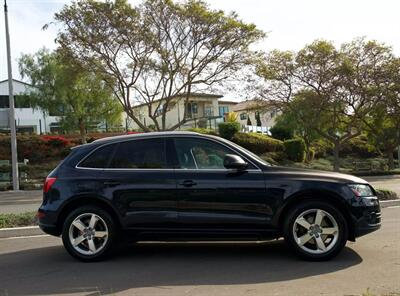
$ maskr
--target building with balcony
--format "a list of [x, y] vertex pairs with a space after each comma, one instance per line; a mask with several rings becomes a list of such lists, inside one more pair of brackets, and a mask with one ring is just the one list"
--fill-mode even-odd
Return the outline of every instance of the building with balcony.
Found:
[[[196, 127], [209, 128], [216, 129], [219, 123], [224, 121], [224, 115], [232, 110], [232, 109], [238, 102], [226, 101], [220, 99], [224, 96], [220, 95], [201, 93], [192, 93], [187, 101], [185, 95], [178, 96], [170, 101], [168, 105], [168, 109], [166, 115], [166, 129], [172, 127], [183, 120], [186, 110], [186, 116], [187, 120], [182, 126], [178, 127], [183, 130]], [[155, 124], [148, 114], [148, 104], [141, 104], [134, 107], [133, 108], [134, 113], [145, 126], [151, 126]], [[161, 127], [161, 117], [162, 111], [165, 107], [161, 100], [157, 100], [152, 103], [152, 107], [153, 113], [157, 116], [156, 119]], [[129, 129], [139, 129], [139, 126], [128, 117], [126, 119], [126, 124]]]

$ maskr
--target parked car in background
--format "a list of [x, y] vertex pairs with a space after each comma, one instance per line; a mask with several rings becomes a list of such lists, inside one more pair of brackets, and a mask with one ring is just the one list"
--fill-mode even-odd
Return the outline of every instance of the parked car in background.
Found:
[[74, 148], [70, 154], [47, 178], [44, 186], [43, 201], [38, 213], [40, 226], [45, 232], [62, 238], [66, 250], [74, 257], [84, 261], [99, 260], [110, 254], [122, 237], [136, 240], [265, 240], [283, 237], [294, 252], [303, 258], [317, 261], [330, 259], [338, 254], [349, 240], [354, 241], [357, 237], [378, 229], [381, 222], [380, 206], [374, 190], [365, 180], [344, 174], [272, 166], [245, 149], [231, 142], [218, 137], [188, 132], [161, 132], [119, 136], [102, 139]]

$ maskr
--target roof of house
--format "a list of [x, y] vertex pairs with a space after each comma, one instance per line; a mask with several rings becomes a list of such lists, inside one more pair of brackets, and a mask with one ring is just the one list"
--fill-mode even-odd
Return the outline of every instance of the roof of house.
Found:
[[248, 101], [244, 101], [240, 102], [234, 106], [232, 107], [232, 111], [237, 112], [237, 111], [252, 110], [261, 109], [269, 107], [270, 105], [268, 102], [260, 100], [246, 100]]
[[226, 100], [219, 100], [218, 102], [222, 104], [229, 104], [234, 105], [238, 104], [238, 102]]
[[[32, 85], [26, 82], [21, 81], [16, 79], [12, 79], [13, 81], [19, 83], [24, 84], [29, 86], [33, 86]], [[8, 82], [8, 79], [7, 79], [0, 81], [0, 85], [2, 83]]]
[[[192, 92], [194, 93], [190, 93], [190, 97], [193, 98], [221, 98], [224, 96], [222, 95], [211, 94], [203, 93], [198, 93]], [[173, 97], [174, 98], [179, 98], [186, 97], [187, 94], [185, 93], [181, 94], [179, 94]], [[132, 108], [134, 109], [135, 108], [141, 107], [149, 104], [147, 103], [141, 103], [141, 104], [133, 106]], [[158, 99], [151, 102], [154, 103], [155, 103], [160, 101], [164, 99]]]

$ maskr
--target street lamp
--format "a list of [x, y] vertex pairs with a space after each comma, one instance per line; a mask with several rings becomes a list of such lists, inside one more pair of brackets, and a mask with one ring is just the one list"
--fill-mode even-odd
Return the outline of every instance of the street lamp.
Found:
[[5, 27], [6, 35], [7, 60], [8, 70], [8, 76], [9, 98], [9, 120], [11, 136], [10, 139], [11, 145], [12, 167], [12, 178], [13, 190], [19, 190], [18, 162], [17, 161], [17, 148], [16, 131], [15, 114], [15, 110], [13, 90], [12, 70], [11, 59], [10, 40], [9, 36], [8, 17], [7, 5], [6, 0], [4, 0]]

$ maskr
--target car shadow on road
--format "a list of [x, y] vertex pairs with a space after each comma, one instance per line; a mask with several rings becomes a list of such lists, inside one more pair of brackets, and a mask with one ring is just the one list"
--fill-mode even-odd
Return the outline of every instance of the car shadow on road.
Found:
[[71, 258], [61, 246], [33, 249], [0, 255], [0, 295], [46, 295], [62, 293], [75, 293], [79, 292], [93, 295], [115, 293], [141, 287], [161, 287], [191, 285], [228, 285], [276, 282], [296, 279], [338, 271], [362, 263], [362, 258], [350, 248], [346, 247], [338, 257], [328, 262], [308, 262], [302, 261], [293, 256], [282, 241], [262, 243], [145, 243], [122, 248], [118, 254], [109, 260], [95, 263], [82, 263]]

